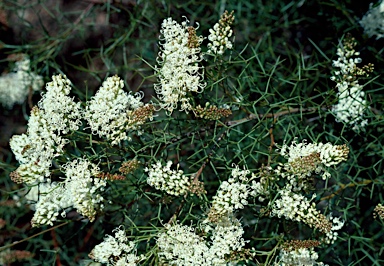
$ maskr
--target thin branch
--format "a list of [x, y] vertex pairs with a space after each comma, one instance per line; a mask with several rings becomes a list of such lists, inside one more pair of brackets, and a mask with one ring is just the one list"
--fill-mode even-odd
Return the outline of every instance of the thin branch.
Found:
[[355, 183], [343, 184], [339, 184], [340, 188], [335, 192], [327, 196], [322, 197], [320, 200], [320, 201], [324, 200], [328, 200], [331, 199], [336, 196], [341, 192], [347, 188], [362, 185], [367, 185], [375, 181], [369, 180], [363, 180], [363, 181]]
[[16, 241], [11, 244], [1, 247], [0, 246], [0, 251], [2, 251], [14, 246], [21, 243], [36, 237], [40, 235], [55, 229], [65, 225], [69, 223], [71, 221], [67, 221], [67, 222], [60, 224], [50, 228], [38, 233], [26, 238], [19, 241]]

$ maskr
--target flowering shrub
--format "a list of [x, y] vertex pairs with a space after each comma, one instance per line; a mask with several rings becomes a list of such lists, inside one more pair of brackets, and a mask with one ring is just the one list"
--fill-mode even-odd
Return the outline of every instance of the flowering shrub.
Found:
[[[109, 73], [93, 71], [97, 59], [89, 67], [93, 82], [87, 80], [86, 87], [70, 80], [59, 66], [55, 71], [63, 74], [52, 75], [36, 104], [30, 111], [25, 131], [13, 135], [9, 140], [12, 162], [3, 164], [7, 171], [5, 191], [12, 195], [1, 204], [0, 208], [8, 208], [10, 213], [23, 210], [27, 233], [20, 242], [7, 243], [0, 251], [0, 261], [10, 263], [11, 248], [26, 241], [35, 241], [36, 248], [26, 245], [20, 259], [36, 263], [44, 260], [59, 264], [112, 265], [342, 265], [357, 263], [381, 263], [380, 254], [383, 220], [382, 191], [384, 158], [382, 154], [383, 108], [380, 78], [375, 71], [382, 61], [360, 52], [362, 32], [355, 39], [349, 34], [335, 34], [329, 44], [302, 41], [298, 35], [294, 38], [292, 25], [300, 25], [299, 12], [308, 3], [292, 1], [291, 5], [279, 7], [286, 16], [276, 20], [276, 13], [265, 15], [279, 3], [260, 5], [259, 22], [282, 30], [277, 32], [268, 26], [247, 37], [244, 33], [247, 14], [234, 5], [234, 11], [215, 12], [215, 20], [172, 13], [157, 19], [157, 41], [146, 41], [139, 44], [143, 64], [133, 67], [135, 59], [123, 57], [112, 62], [104, 55], [115, 56], [110, 51], [131, 42], [128, 34], [145, 34], [144, 31], [126, 31], [121, 39], [105, 49], [101, 57]], [[0, 230], [11, 230], [10, 220], [6, 215], [0, 221]], [[51, 245], [54, 255], [44, 253], [39, 245]], [[282, 33], [287, 39], [285, 43], [271, 41]], [[151, 24], [132, 17], [132, 22], [142, 26]], [[124, 5], [111, 2], [109, 7], [124, 10]], [[353, 20], [346, 20], [355, 27], [367, 24]], [[42, 81], [36, 73], [31, 73], [38, 83]], [[124, 67], [113, 68], [120, 59]], [[139, 12], [150, 18], [148, 9]], [[45, 232], [50, 232], [51, 243], [46, 239]], [[36, 232], [30, 239], [28, 230]], [[133, 81], [140, 75], [140, 82]]]

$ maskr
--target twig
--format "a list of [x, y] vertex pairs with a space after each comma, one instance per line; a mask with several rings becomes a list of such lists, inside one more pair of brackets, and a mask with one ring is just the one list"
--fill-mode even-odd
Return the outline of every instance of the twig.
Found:
[[[247, 117], [242, 119], [231, 121], [226, 122], [226, 126], [233, 127], [239, 124], [249, 121], [257, 119], [273, 118], [275, 122], [280, 116], [282, 116], [299, 112], [299, 111], [306, 112], [313, 112], [319, 109], [316, 107], [310, 107], [308, 108], [288, 108], [287, 110], [281, 111], [277, 113], [257, 114], [251, 114]], [[326, 110], [329, 108], [322, 108], [322, 110]]]
[[26, 238], [19, 241], [16, 241], [11, 244], [1, 247], [0, 246], [0, 251], [2, 251], [9, 248], [26, 241], [38, 236], [45, 233], [60, 227], [65, 225], [69, 223], [71, 221], [67, 221], [67, 222], [60, 224], [50, 228], [38, 233]]
[[352, 187], [360, 185], [367, 185], [375, 181], [369, 180], [365, 180], [360, 182], [355, 183], [343, 184], [339, 184], [340, 188], [335, 192], [327, 196], [322, 197], [320, 200], [320, 201], [324, 200], [328, 200], [331, 199], [340, 193], [340, 192], [349, 187]]

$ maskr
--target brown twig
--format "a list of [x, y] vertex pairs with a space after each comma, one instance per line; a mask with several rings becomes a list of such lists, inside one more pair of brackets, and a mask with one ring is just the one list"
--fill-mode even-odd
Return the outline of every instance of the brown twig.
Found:
[[45, 233], [60, 227], [65, 225], [69, 223], [71, 221], [67, 221], [67, 222], [57, 225], [51, 228], [50, 228], [38, 233], [26, 238], [19, 241], [16, 241], [11, 244], [1, 247], [0, 246], [0, 251], [2, 251], [14, 246], [21, 243], [31, 239]]
[[320, 201], [324, 200], [328, 200], [331, 199], [340, 193], [340, 192], [349, 187], [352, 187], [360, 185], [367, 185], [375, 181], [369, 180], [363, 180], [363, 181], [355, 183], [343, 184], [339, 184], [340, 188], [335, 192], [327, 196], [322, 197], [320, 200]]

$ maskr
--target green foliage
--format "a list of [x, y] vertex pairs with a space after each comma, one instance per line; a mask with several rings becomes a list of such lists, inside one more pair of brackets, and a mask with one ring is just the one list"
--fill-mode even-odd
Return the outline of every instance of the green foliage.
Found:
[[[65, 135], [70, 140], [64, 155], [55, 158], [52, 168], [52, 178], [58, 180], [61, 175], [59, 166], [75, 158], [86, 158], [97, 164], [104, 174], [125, 176], [123, 180], [108, 181], [108, 187], [102, 194], [106, 200], [104, 209], [92, 223], [72, 210], [52, 227], [31, 228], [32, 212], [23, 197], [30, 187], [12, 182], [8, 175], [19, 165], [5, 140], [1, 147], [0, 158], [1, 217], [6, 223], [0, 230], [0, 246], [29, 251], [35, 256], [27, 263], [50, 265], [69, 265], [88, 259], [89, 252], [119, 225], [124, 225], [128, 237], [137, 243], [138, 254], [144, 254], [148, 257], [141, 263], [151, 265], [158, 264], [156, 240], [164, 225], [174, 220], [187, 225], [200, 223], [207, 215], [220, 184], [229, 178], [234, 164], [258, 174], [270, 167], [274, 168], [287, 161], [278, 152], [284, 143], [290, 144], [296, 137], [300, 143], [304, 138], [310, 143], [330, 142], [335, 145], [348, 145], [349, 159], [330, 169], [331, 177], [325, 181], [316, 178], [306, 196], [315, 195], [316, 208], [323, 214], [342, 218], [345, 222], [335, 243], [318, 247], [319, 260], [330, 265], [382, 265], [384, 239], [383, 220], [373, 218], [373, 209], [383, 201], [384, 161], [384, 117], [384, 83], [380, 72], [383, 67], [383, 41], [365, 37], [357, 21], [368, 9], [368, 4], [351, 1], [277, 1], [219, 1], [215, 3], [200, 1], [127, 1], [1, 1], [0, 8], [7, 16], [9, 25], [1, 28], [0, 58], [1, 69], [9, 68], [7, 56], [19, 53], [27, 54], [31, 59], [32, 69], [49, 81], [52, 74], [65, 73], [74, 85], [70, 95], [83, 106], [96, 92], [105, 78], [117, 74], [125, 81], [125, 91], [145, 91], [144, 102], [157, 101], [153, 86], [157, 81], [154, 69], [159, 49], [160, 26], [163, 19], [171, 17], [181, 23], [185, 15], [195, 27], [198, 22], [197, 35], [209, 35], [208, 31], [219, 19], [224, 10], [234, 11], [234, 48], [221, 56], [208, 56], [204, 62], [205, 92], [193, 94], [193, 106], [226, 106], [233, 112], [230, 116], [212, 120], [198, 118], [192, 113], [174, 111], [172, 115], [156, 110], [154, 119], [141, 126], [143, 133], [134, 135], [132, 141], [124, 141], [113, 147], [109, 141], [92, 133], [84, 122], [81, 128]], [[367, 113], [368, 124], [362, 132], [355, 132], [347, 125], [336, 122], [331, 108], [337, 101], [337, 90], [332, 80], [332, 60], [337, 60], [336, 51], [340, 41], [347, 33], [356, 38], [363, 64], [373, 63], [375, 68], [369, 77], [359, 79], [364, 88], [370, 108]], [[267, 203], [276, 201], [279, 180], [273, 188], [271, 198], [264, 202], [250, 200], [249, 205], [235, 213], [243, 225], [247, 249], [254, 249], [255, 256], [250, 258], [249, 265], [272, 265], [284, 240], [299, 239], [319, 239], [322, 234], [305, 224], [268, 216], [271, 206]], [[148, 185], [145, 168], [158, 161], [171, 161], [188, 176], [198, 176], [207, 193], [200, 196], [171, 196]], [[14, 116], [25, 127], [23, 116], [29, 116], [30, 106], [26, 103], [11, 110], [2, 109], [1, 119]], [[136, 170], [126, 174], [119, 170], [123, 163], [132, 160], [139, 162]], [[34, 106], [41, 99], [36, 93], [31, 99]], [[15, 134], [21, 134], [15, 127], [8, 130]]]

